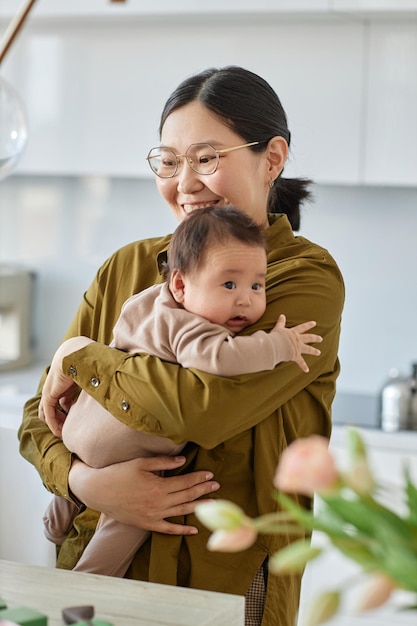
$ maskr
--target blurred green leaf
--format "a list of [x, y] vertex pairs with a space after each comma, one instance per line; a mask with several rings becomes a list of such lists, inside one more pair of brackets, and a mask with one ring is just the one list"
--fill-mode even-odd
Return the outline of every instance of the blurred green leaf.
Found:
[[329, 497], [324, 499], [327, 505], [340, 516], [344, 522], [362, 533], [375, 538], [383, 534], [384, 540], [388, 540], [393, 537], [403, 537], [404, 541], [410, 541], [412, 534], [409, 523], [390, 510], [370, 498], [359, 498], [350, 500], [346, 500], [341, 496]]
[[357, 537], [349, 537], [347, 538], [333, 538], [332, 543], [342, 554], [359, 564], [365, 572], [378, 571], [383, 569], [381, 559], [376, 556], [372, 548], [374, 543], [367, 537], [364, 541]]
[[314, 514], [308, 511], [300, 506], [292, 499], [288, 496], [283, 493], [277, 493], [277, 499], [280, 505], [289, 512], [290, 512], [294, 519], [294, 520], [303, 525], [307, 529], [312, 531], [315, 527], [315, 519]]
[[367, 450], [363, 439], [359, 432], [355, 428], [347, 428], [346, 434], [347, 438], [347, 449], [348, 457], [351, 462], [354, 462], [360, 459], [367, 460]]
[[296, 522], [291, 514], [285, 511], [280, 511], [263, 515], [253, 520], [254, 526], [258, 532], [271, 534], [272, 533], [287, 533], [293, 535], [300, 535], [305, 536], [306, 533], [303, 525]]
[[406, 483], [406, 491], [407, 501], [409, 512], [409, 520], [411, 524], [415, 527], [417, 534], [417, 489], [411, 480], [409, 465], [404, 468], [405, 481]]
[[305, 626], [319, 626], [323, 624], [333, 617], [339, 609], [340, 601], [340, 592], [336, 591], [328, 591], [322, 593], [312, 601], [314, 602], [307, 606], [307, 612], [304, 621]]
[[322, 553], [322, 549], [316, 546], [312, 546], [310, 540], [300, 540], [289, 545], [273, 555], [269, 560], [269, 569], [273, 574], [288, 573], [302, 573], [307, 563], [317, 557]]
[[409, 546], [405, 545], [401, 546], [394, 544], [385, 547], [384, 556], [384, 570], [387, 575], [397, 582], [398, 586], [408, 590], [417, 592], [417, 549], [411, 550]]

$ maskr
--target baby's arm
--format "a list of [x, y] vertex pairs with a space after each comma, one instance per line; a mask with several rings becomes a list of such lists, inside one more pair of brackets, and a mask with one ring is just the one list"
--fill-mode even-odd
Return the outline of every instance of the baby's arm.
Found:
[[278, 363], [286, 361], [294, 361], [304, 373], [309, 371], [308, 365], [302, 356], [304, 354], [319, 356], [321, 351], [309, 344], [322, 342], [322, 337], [308, 332], [317, 324], [312, 321], [303, 323], [291, 328], [287, 328], [285, 315], [281, 315], [271, 332], [258, 331], [250, 335], [231, 336], [229, 332], [220, 326], [212, 324], [200, 318], [199, 322], [189, 314], [188, 324], [182, 319], [183, 324], [177, 335], [174, 348], [177, 360], [183, 367], [198, 369], [202, 371], [220, 376], [235, 376], [273, 369]]
[[62, 428], [66, 418], [66, 415], [74, 400], [74, 393], [77, 388], [77, 386], [73, 379], [62, 371], [62, 361], [64, 357], [70, 354], [92, 342], [92, 340], [86, 337], [81, 336], [71, 338], [62, 343], [57, 350], [54, 356], [43, 388], [40, 402], [38, 415], [41, 420], [47, 424], [54, 435], [58, 437], [62, 438]]

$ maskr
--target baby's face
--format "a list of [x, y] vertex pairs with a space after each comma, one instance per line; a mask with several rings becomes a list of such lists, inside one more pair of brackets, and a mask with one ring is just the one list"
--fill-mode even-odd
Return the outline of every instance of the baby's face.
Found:
[[204, 263], [198, 268], [182, 276], [183, 282], [182, 303], [185, 309], [201, 316], [211, 322], [219, 324], [236, 333], [258, 320], [264, 312], [266, 307], [265, 281], [267, 264], [265, 251], [262, 247], [248, 245], [236, 240], [230, 240], [226, 244], [222, 243], [211, 247], [206, 253]]

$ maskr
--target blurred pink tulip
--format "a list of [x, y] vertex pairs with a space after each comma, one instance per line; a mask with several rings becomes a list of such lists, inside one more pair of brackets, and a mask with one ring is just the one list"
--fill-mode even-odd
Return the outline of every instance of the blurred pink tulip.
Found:
[[372, 575], [363, 589], [361, 596], [357, 605], [357, 611], [361, 612], [375, 609], [384, 604], [390, 597], [392, 593], [396, 588], [394, 581], [382, 573], [379, 572]]
[[337, 486], [339, 482], [339, 477], [335, 462], [328, 448], [328, 439], [317, 435], [312, 436], [294, 441], [283, 453], [274, 478], [274, 484], [277, 489], [290, 493], [297, 493], [312, 496], [314, 492], [326, 492]]
[[250, 526], [243, 525], [234, 530], [216, 530], [210, 537], [207, 546], [210, 551], [233, 552], [238, 552], [247, 549], [256, 541], [257, 533], [255, 529]]

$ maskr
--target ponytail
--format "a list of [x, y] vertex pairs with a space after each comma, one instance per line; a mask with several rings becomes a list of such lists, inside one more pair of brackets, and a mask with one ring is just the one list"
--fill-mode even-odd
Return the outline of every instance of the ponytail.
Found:
[[273, 213], [286, 213], [293, 230], [298, 231], [300, 227], [300, 209], [301, 205], [304, 201], [308, 201], [312, 199], [312, 193], [309, 187], [312, 183], [311, 179], [299, 178], [285, 178], [279, 177], [276, 181], [270, 192], [268, 200], [268, 212]]

